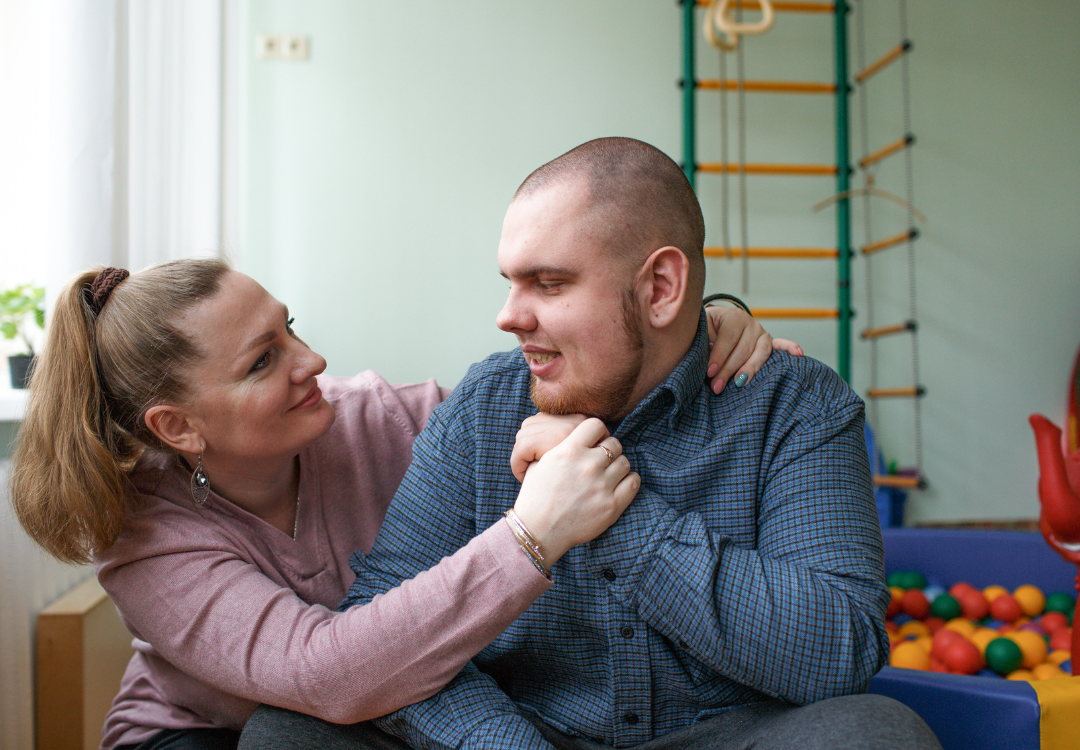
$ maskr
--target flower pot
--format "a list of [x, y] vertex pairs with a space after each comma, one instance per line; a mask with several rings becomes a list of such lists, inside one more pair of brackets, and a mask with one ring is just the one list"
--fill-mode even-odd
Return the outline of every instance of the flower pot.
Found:
[[33, 359], [31, 355], [21, 354], [8, 357], [12, 388], [23, 389], [27, 388]]

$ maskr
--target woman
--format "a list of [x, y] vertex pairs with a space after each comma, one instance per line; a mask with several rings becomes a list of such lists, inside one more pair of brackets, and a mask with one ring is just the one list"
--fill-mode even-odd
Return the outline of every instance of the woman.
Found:
[[[397, 485], [409, 464], [411, 442], [445, 394], [433, 383], [393, 387], [371, 372], [347, 379], [320, 377], [326, 362], [294, 335], [287, 310], [250, 278], [210, 259], [163, 263], [130, 276], [117, 268], [82, 274], [59, 297], [33, 380], [12, 470], [12, 498], [19, 519], [32, 537], [63, 561], [93, 560], [98, 576], [136, 639], [134, 656], [106, 721], [102, 748], [230, 747], [256, 703], [273, 704], [344, 724], [366, 720], [432, 695], [549, 586], [549, 579], [519, 543], [510, 523], [497, 523], [442, 563], [364, 607], [333, 613], [353, 576], [346, 562], [353, 551], [370, 549]], [[571, 546], [593, 539], [614, 522], [636, 493], [639, 480], [599, 420], [586, 420], [555, 448], [544, 435], [524, 434], [515, 454], [542, 458], [528, 471], [513, 509], [550, 564]], [[768, 335], [735, 316], [738, 336], [757, 341], [757, 366], [769, 355]], [[728, 362], [710, 369], [725, 378], [734, 371]]]

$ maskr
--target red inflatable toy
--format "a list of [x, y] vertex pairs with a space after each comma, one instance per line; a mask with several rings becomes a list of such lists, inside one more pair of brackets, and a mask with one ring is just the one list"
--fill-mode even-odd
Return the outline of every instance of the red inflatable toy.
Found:
[[[1065, 559], [1080, 566], [1080, 404], [1080, 351], [1071, 374], [1066, 417], [1066, 434], [1042, 415], [1032, 415], [1029, 420], [1034, 430], [1040, 470], [1038, 489], [1041, 506], [1040, 528], [1047, 543]], [[1073, 621], [1072, 654], [1080, 654], [1080, 598], [1078, 598]], [[1073, 675], [1080, 675], [1080, 658], [1072, 659], [1071, 670]], [[1080, 572], [1077, 578], [1077, 591], [1080, 592]]]

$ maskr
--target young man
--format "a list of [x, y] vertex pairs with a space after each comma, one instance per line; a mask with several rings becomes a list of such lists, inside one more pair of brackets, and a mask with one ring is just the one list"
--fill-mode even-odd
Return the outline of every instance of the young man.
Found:
[[[706, 381], [708, 338], [700, 302], [704, 286], [703, 221], [696, 197], [678, 166], [656, 149], [638, 141], [614, 138], [588, 142], [534, 172], [519, 189], [505, 217], [498, 265], [512, 286], [497, 324], [519, 338], [520, 351], [493, 355], [472, 369], [413, 444], [413, 460], [371, 554], [353, 559], [358, 577], [342, 607], [364, 602], [431, 566], [503, 516], [519, 486], [509, 469], [515, 434], [524, 420], [539, 411], [600, 417], [608, 424], [642, 483], [636, 498], [614, 527], [590, 544], [571, 549], [551, 570], [554, 586], [437, 695], [374, 723], [416, 748], [779, 747], [939, 748], [930, 730], [910, 710], [887, 698], [859, 695], [888, 656], [884, 614], [889, 598], [883, 575], [881, 540], [864, 442], [862, 402], [835, 373], [814, 360], [775, 353], [748, 386], [713, 394]], [[360, 746], [383, 747], [379, 739], [355, 736]], [[610, 460], [598, 446], [597, 461]]]

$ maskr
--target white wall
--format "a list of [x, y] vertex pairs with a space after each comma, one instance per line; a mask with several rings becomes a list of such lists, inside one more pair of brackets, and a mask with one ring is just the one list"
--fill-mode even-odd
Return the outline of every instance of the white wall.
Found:
[[[299, 330], [340, 375], [370, 367], [398, 382], [434, 376], [447, 385], [458, 381], [470, 362], [515, 343], [492, 324], [506, 291], [494, 261], [502, 214], [515, 186], [537, 165], [594, 136], [627, 135], [647, 140], [680, 159], [679, 13], [674, 3], [651, 0], [554, 0], [540, 4], [417, 0], [406, 5], [354, 0], [260, 0], [247, 6], [246, 217], [240, 264], [297, 312]], [[1071, 35], [1080, 21], [1080, 5], [1058, 1], [1027, 8], [1002, 0], [908, 4], [913, 107], [915, 202], [929, 217], [916, 253], [921, 334], [925, 471], [932, 487], [912, 500], [910, 520], [1035, 517], [1036, 460], [1026, 416], [1036, 410], [1060, 419], [1080, 320], [1080, 219], [1074, 175], [1080, 170], [1080, 144], [1074, 135], [1080, 109], [1080, 48]], [[759, 97], [748, 98], [749, 161], [831, 161], [833, 107], [827, 98]], [[811, 214], [809, 206], [831, 193], [832, 183], [818, 178], [750, 179], [751, 244], [827, 245], [833, 241], [832, 213]], [[832, 33], [827, 18], [781, 15], [775, 30], [747, 48], [748, 78], [830, 79]], [[758, 262], [752, 268], [748, 302], [759, 305], [829, 305], [836, 273], [830, 263]], [[904, 316], [907, 263], [902, 248], [873, 266], [879, 324]], [[871, 149], [901, 135], [898, 67], [873, 80]], [[312, 37], [312, 59], [305, 63], [257, 61], [253, 36], [265, 32], [306, 33]], [[881, 438], [888, 456], [907, 464], [913, 457], [910, 405], [889, 403], [879, 412]], [[835, 332], [829, 323], [772, 321], [773, 333], [798, 339], [813, 356], [835, 364]], [[868, 59], [872, 59], [899, 40], [893, 1], [868, 5]], [[910, 385], [910, 355], [903, 342], [882, 345], [881, 385]], [[701, 94], [701, 161], [717, 158], [717, 100]], [[710, 260], [710, 291], [739, 291], [739, 264]], [[700, 178], [711, 243], [719, 243], [718, 182]], [[857, 331], [866, 321], [865, 270], [858, 260], [853, 271]], [[876, 212], [876, 236], [903, 229], [904, 217], [885, 207]], [[854, 386], [866, 387], [868, 347], [855, 341]], [[883, 187], [904, 194], [898, 161], [881, 169]], [[701, 75], [715, 75], [715, 54], [700, 48]]]

